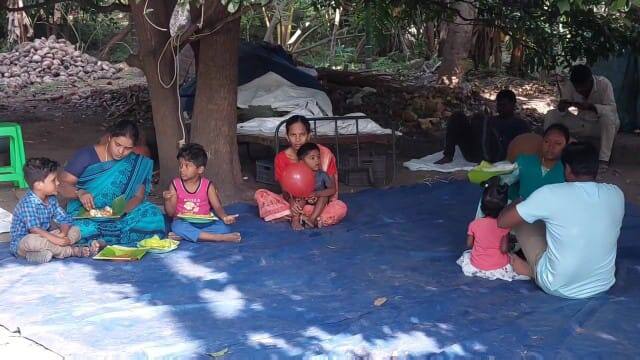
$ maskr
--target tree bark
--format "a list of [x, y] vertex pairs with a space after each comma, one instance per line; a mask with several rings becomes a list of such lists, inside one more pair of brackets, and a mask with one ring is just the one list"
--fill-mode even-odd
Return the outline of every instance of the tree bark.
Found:
[[524, 54], [524, 47], [521, 42], [521, 41], [515, 38], [512, 38], [513, 44], [513, 48], [511, 54], [509, 69], [509, 73], [516, 76], [522, 75]]
[[433, 21], [426, 22], [424, 29], [424, 34], [426, 45], [426, 58], [429, 59], [436, 55], [436, 46], [435, 29], [435, 25]]
[[[228, 23], [216, 32], [200, 39], [198, 70], [197, 74], [198, 78], [192, 126], [192, 140], [203, 145], [209, 154], [209, 160], [207, 168], [207, 176], [214, 181], [221, 197], [225, 202], [238, 198], [242, 181], [236, 136], [237, 116], [236, 112], [238, 73], [238, 58], [240, 35], [240, 18]], [[220, 19], [227, 14], [222, 8], [214, 14], [215, 19]]]
[[[33, 27], [29, 18], [25, 11], [18, 11], [16, 12], [7, 12], [7, 40], [9, 44], [15, 43], [20, 44], [26, 41], [33, 36]], [[8, 0], [7, 3], [8, 8], [19, 8], [23, 6], [22, 0]]]
[[493, 39], [494, 39], [493, 56], [493, 68], [500, 70], [502, 67], [502, 53], [503, 35], [500, 30], [494, 28]]
[[118, 43], [123, 41], [132, 30], [132, 26], [133, 25], [129, 24], [119, 32], [115, 34], [103, 48], [100, 52], [99, 58], [102, 60], [107, 60], [109, 52], [114, 45]]
[[263, 41], [271, 43], [275, 43], [274, 38], [274, 32], [280, 25], [282, 13], [284, 12], [284, 9], [287, 4], [288, 0], [277, 0], [273, 2], [274, 14], [269, 23], [267, 30], [263, 39]]
[[341, 10], [342, 9], [339, 8], [335, 9], [335, 15], [332, 33], [331, 37], [330, 50], [330, 54], [331, 58], [335, 57], [336, 49], [336, 39], [339, 28], [340, 22], [340, 16]]
[[[168, 31], [161, 31], [153, 27], [145, 18], [143, 13], [144, 1], [131, 2], [131, 18], [134, 24], [139, 46], [138, 61], [146, 77], [150, 94], [153, 119], [158, 148], [160, 175], [160, 185], [162, 189], [167, 188], [172, 178], [176, 176], [177, 168], [176, 154], [178, 147], [178, 142], [182, 137], [182, 132], [178, 118], [178, 98], [175, 85], [169, 88], [165, 88], [158, 77], [158, 63], [162, 49], [168, 40], [170, 35]], [[154, 10], [147, 14], [156, 25], [168, 27], [171, 12], [175, 4], [175, 0], [149, 0], [148, 7]], [[174, 69], [174, 60], [170, 55], [165, 55], [159, 65], [160, 75], [166, 83], [172, 77]]]
[[456, 15], [453, 22], [447, 24], [447, 36], [444, 42], [442, 55], [443, 60], [438, 72], [440, 82], [450, 85], [454, 85], [458, 83], [465, 70], [461, 67], [461, 60], [467, 58], [470, 50], [473, 25], [468, 20], [476, 18], [476, 10], [473, 4], [465, 1], [459, 1], [452, 6], [458, 11], [461, 16]]
[[194, 56], [194, 62], [196, 75], [197, 77], [199, 66], [200, 47], [200, 43], [199, 40], [195, 40], [197, 41], [192, 41], [189, 45], [191, 48], [193, 52]]
[[378, 89], [392, 88], [393, 89], [406, 89], [408, 92], [413, 90], [413, 86], [408, 86], [401, 81], [394, 79], [392, 75], [366, 72], [357, 72], [351, 71], [335, 70], [328, 68], [317, 68], [319, 81], [345, 86], [370, 87]]

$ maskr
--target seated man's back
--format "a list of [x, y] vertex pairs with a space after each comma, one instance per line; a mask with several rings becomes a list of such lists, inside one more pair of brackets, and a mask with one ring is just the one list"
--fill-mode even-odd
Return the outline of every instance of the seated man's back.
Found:
[[617, 242], [624, 214], [624, 195], [617, 186], [592, 182], [571, 182], [559, 184], [548, 185], [536, 191], [525, 201], [517, 205], [518, 212], [524, 220], [531, 223], [540, 219], [546, 223], [547, 250], [541, 255], [536, 268], [536, 281], [547, 293], [568, 298], [581, 298], [588, 297], [607, 290], [616, 282], [614, 277]]

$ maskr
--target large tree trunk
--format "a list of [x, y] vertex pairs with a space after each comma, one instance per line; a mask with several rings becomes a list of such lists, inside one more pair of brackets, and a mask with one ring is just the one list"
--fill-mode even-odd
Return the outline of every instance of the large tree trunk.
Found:
[[[237, 199], [242, 179], [236, 139], [236, 114], [238, 49], [240, 38], [240, 19], [229, 22], [212, 34], [203, 36], [193, 47], [196, 59], [198, 80], [190, 140], [202, 144], [208, 152], [210, 158], [207, 174], [216, 184], [223, 200]], [[169, 88], [165, 88], [158, 77], [158, 63], [162, 50], [169, 39], [169, 32], [157, 29], [148, 22], [143, 13], [144, 1], [131, 2], [132, 16], [139, 44], [139, 54], [127, 61], [144, 70], [150, 93], [154, 124], [158, 146], [161, 186], [165, 189], [176, 174], [177, 169], [175, 156], [183, 135], [180, 125], [178, 110], [178, 97], [175, 83]], [[168, 27], [170, 17], [176, 0], [150, 0], [147, 15], [154, 24], [160, 27]], [[174, 60], [171, 56], [171, 51], [167, 51], [159, 65], [159, 74], [166, 84], [172, 79], [174, 68]], [[207, 24], [215, 24], [228, 15], [224, 7], [219, 7], [210, 18], [205, 19], [205, 29]], [[212, 7], [218, 0], [214, 0], [206, 3]]]
[[478, 25], [480, 26], [475, 26], [472, 32], [472, 40], [473, 46], [471, 49], [471, 56], [473, 60], [475, 69], [479, 69], [481, 67], [486, 67], [489, 62], [489, 58], [488, 49], [490, 45], [490, 39], [488, 35], [489, 29], [482, 25]]
[[497, 29], [494, 29], [494, 33], [493, 37], [494, 41], [493, 54], [493, 68], [500, 70], [502, 67], [502, 52], [503, 36], [501, 31]]
[[476, 15], [476, 10], [473, 4], [466, 2], [457, 2], [452, 6], [459, 11], [460, 16], [456, 15], [453, 22], [447, 24], [447, 34], [443, 46], [442, 52], [443, 60], [438, 73], [440, 81], [450, 85], [454, 85], [458, 83], [464, 71], [460, 61], [467, 58], [470, 50], [473, 26], [469, 20], [474, 19]]
[[523, 71], [524, 49], [522, 42], [518, 39], [512, 37], [513, 47], [511, 54], [509, 69], [509, 73], [513, 75], [518, 76], [522, 75]]
[[[178, 142], [182, 137], [182, 132], [178, 118], [178, 97], [176, 93], [176, 84], [167, 89], [160, 82], [158, 75], [158, 62], [163, 48], [170, 36], [169, 31], [161, 31], [153, 27], [145, 18], [143, 14], [144, 1], [130, 2], [132, 12], [131, 17], [134, 23], [136, 34], [138, 38], [139, 50], [137, 58], [132, 59], [143, 71], [147, 80], [151, 101], [153, 119], [158, 149], [160, 173], [160, 185], [162, 189], [167, 188], [171, 180], [177, 174], [177, 166], [176, 155], [178, 147]], [[171, 0], [150, 0], [148, 6], [154, 10], [147, 14], [155, 24], [161, 27], [168, 27], [169, 21], [175, 2]], [[159, 66], [160, 75], [165, 83], [171, 80], [174, 70], [174, 60], [168, 51], [169, 56], [165, 55]]]
[[[33, 36], [33, 28], [30, 19], [25, 11], [19, 11], [15, 12], [7, 12], [7, 39], [8, 43], [13, 44], [15, 43], [20, 44], [26, 41]], [[23, 0], [7, 0], [7, 8], [19, 8], [23, 7]]]
[[267, 30], [263, 39], [263, 41], [271, 43], [275, 43], [274, 38], [274, 33], [276, 28], [280, 26], [281, 17], [288, 2], [288, 0], [277, 0], [272, 3], [274, 10], [274, 14], [269, 23]]
[[492, 67], [496, 69], [500, 69], [502, 65], [501, 59], [502, 53], [502, 43], [501, 34], [499, 30], [482, 25], [475, 27], [473, 34], [473, 42], [472, 55], [476, 69], [483, 67]]
[[[203, 145], [209, 154], [209, 160], [207, 168], [207, 176], [214, 181], [222, 199], [226, 202], [233, 199], [237, 199], [240, 193], [242, 179], [236, 139], [236, 132], [237, 116], [236, 112], [238, 73], [238, 49], [240, 38], [240, 19], [228, 23], [216, 32], [201, 39], [199, 48], [198, 79], [196, 91], [192, 132], [192, 140]], [[223, 9], [214, 14], [215, 19], [220, 19], [227, 14]]]
[[436, 55], [436, 44], [435, 29], [435, 25], [433, 21], [430, 21], [425, 24], [424, 29], [425, 46], [426, 52], [426, 58], [429, 59]]

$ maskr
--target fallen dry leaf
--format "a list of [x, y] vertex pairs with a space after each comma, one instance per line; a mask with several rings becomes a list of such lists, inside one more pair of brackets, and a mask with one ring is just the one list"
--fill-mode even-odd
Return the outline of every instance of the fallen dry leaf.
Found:
[[376, 306], [381, 306], [386, 303], [388, 299], [385, 297], [382, 297], [375, 299], [374, 304]]
[[224, 349], [217, 352], [211, 353], [206, 354], [213, 358], [216, 358], [221, 357], [225, 355], [229, 352], [229, 348], [224, 348]]

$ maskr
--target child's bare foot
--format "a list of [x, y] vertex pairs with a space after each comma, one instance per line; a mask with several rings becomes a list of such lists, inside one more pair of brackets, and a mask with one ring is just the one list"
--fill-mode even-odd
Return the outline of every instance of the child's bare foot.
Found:
[[181, 237], [173, 232], [169, 232], [167, 235], [167, 238], [172, 240], [181, 241], [182, 239]]
[[72, 256], [79, 257], [87, 257], [91, 256], [91, 251], [90, 247], [84, 246], [75, 246], [73, 247], [72, 248]]
[[232, 233], [224, 234], [220, 235], [220, 240], [218, 241], [233, 242], [240, 242], [241, 240], [241, 234], [238, 232], [234, 232]]
[[209, 233], [202, 231], [198, 238], [199, 241], [210, 242], [241, 242], [241, 234], [237, 232], [223, 234]]
[[533, 278], [533, 276], [531, 268], [528, 263], [524, 260], [522, 260], [519, 256], [512, 254], [510, 256], [511, 260], [511, 264], [514, 270], [517, 274], [527, 276], [531, 278]]
[[107, 245], [105, 241], [103, 240], [92, 240], [89, 247], [91, 255], [91, 256], [95, 256], [96, 255]]
[[314, 228], [318, 227], [318, 224], [317, 219], [313, 219], [309, 217], [305, 216], [301, 216], [301, 223], [306, 227], [310, 228]]
[[271, 223], [287, 222], [291, 221], [292, 218], [291, 215], [286, 215], [269, 221]]
[[293, 230], [297, 231], [302, 230], [304, 229], [303, 225], [302, 225], [300, 217], [293, 217], [291, 221], [291, 225]]

